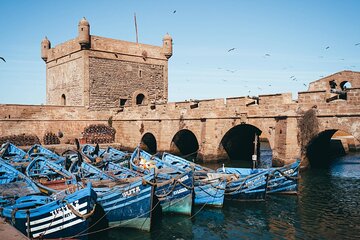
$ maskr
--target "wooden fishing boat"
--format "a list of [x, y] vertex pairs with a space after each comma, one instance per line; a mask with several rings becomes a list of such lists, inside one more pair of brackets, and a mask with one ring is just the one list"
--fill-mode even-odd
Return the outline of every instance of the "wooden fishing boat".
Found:
[[300, 164], [300, 160], [298, 160], [293, 163], [286, 165], [282, 167], [265, 169], [236, 168], [224, 168], [218, 169], [218, 172], [223, 173], [232, 174], [236, 174], [241, 176], [246, 177], [252, 174], [257, 174], [263, 172], [267, 172], [269, 176], [269, 181], [267, 187], [267, 193], [274, 194], [272, 193], [291, 194], [297, 194], [298, 189], [299, 169]]
[[23, 196], [35, 194], [40, 194], [40, 189], [36, 185], [36, 184], [23, 174], [12, 166], [8, 164], [2, 159], [0, 159], [0, 206], [4, 206], [14, 204], [16, 199]]
[[102, 155], [106, 152], [104, 149], [100, 149], [98, 143], [95, 147], [91, 145], [87, 144], [86, 144], [82, 146], [80, 150], [81, 154], [86, 158], [90, 160], [90, 162], [98, 162], [102, 161]]
[[132, 154], [130, 160], [131, 168], [136, 171], [147, 174], [154, 170], [156, 174], [156, 184], [155, 193], [160, 202], [163, 213], [175, 213], [191, 215], [192, 205], [193, 183], [193, 172], [185, 169], [180, 169], [160, 160], [159, 158], [151, 155], [138, 147]]
[[8, 222], [30, 239], [55, 239], [72, 238], [81, 239], [85, 238], [89, 228], [96, 219], [91, 219], [90, 216], [92, 216], [95, 211], [96, 201], [96, 194], [90, 185], [69, 195], [65, 194], [62, 196], [57, 195], [49, 197], [45, 196], [26, 196], [18, 198], [13, 205], [4, 207], [1, 213], [2, 217], [6, 218]]
[[117, 169], [117, 174], [109, 174], [88, 163], [81, 161], [81, 163], [74, 161], [69, 170], [83, 180], [83, 182], [92, 182], [94, 189], [98, 196], [98, 202], [102, 207], [104, 211], [104, 215], [109, 225], [110, 226], [134, 228], [147, 231], [151, 230], [153, 215], [153, 211], [156, 205], [156, 200], [154, 194], [154, 186], [152, 183], [154, 180], [154, 175], [153, 173], [143, 176], [138, 176], [134, 174], [125, 174], [126, 170]]
[[48, 160], [62, 162], [66, 159], [65, 158], [38, 144], [35, 144], [29, 149], [27, 153], [29, 157], [33, 159], [39, 156], [43, 156], [47, 158]]
[[[214, 170], [204, 167], [198, 164], [193, 163], [187, 160], [169, 153], [163, 153], [161, 160], [179, 168], [184, 169], [190, 170], [194, 169], [194, 191], [195, 195], [194, 202], [195, 205], [203, 205], [205, 204], [209, 206], [222, 207], [224, 201], [224, 197], [226, 184], [226, 180], [227, 178], [223, 175], [219, 173], [217, 177]], [[212, 173], [211, 175], [207, 173]]]
[[109, 146], [106, 150], [104, 154], [102, 154], [102, 158], [103, 162], [111, 162], [120, 164], [120, 165], [125, 167], [129, 167], [129, 162], [130, 154], [126, 152], [124, 152]]
[[226, 185], [225, 192], [225, 200], [248, 201], [258, 201], [265, 200], [266, 195], [267, 191], [268, 179], [268, 171], [263, 171], [258, 173], [249, 175], [245, 177], [235, 174], [226, 174], [226, 176], [230, 177]]
[[75, 176], [66, 170], [63, 166], [56, 163], [48, 160], [45, 156], [40, 156], [34, 159], [27, 167], [25, 171], [26, 175], [35, 182], [42, 192], [48, 195], [55, 193], [59, 191], [64, 190], [73, 191], [79, 188], [77, 181]]
[[32, 159], [28, 157], [27, 153], [13, 144], [9, 142], [6, 142], [1, 146], [0, 151], [0, 157], [20, 171], [23, 171]]

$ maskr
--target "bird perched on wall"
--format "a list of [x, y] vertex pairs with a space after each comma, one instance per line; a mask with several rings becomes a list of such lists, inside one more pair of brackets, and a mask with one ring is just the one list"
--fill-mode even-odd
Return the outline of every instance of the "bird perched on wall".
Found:
[[229, 52], [235, 50], [237, 48], [232, 48], [227, 51]]
[[7, 61], [2, 57], [0, 57], [0, 59], [4, 61], [5, 62]]

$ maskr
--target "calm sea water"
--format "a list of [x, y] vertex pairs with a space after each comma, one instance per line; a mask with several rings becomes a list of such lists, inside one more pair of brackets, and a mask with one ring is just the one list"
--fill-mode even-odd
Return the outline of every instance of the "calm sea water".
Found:
[[[164, 216], [151, 233], [127, 229], [111, 229], [98, 235], [97, 239], [109, 239], [113, 240], [124, 239], [201, 239], [205, 240], [216, 239], [360, 239], [360, 152], [336, 159], [329, 169], [311, 169], [301, 174], [299, 196], [269, 196], [265, 202], [225, 202], [224, 207], [219, 209], [195, 207], [193, 211], [193, 217], [171, 215]], [[264, 154], [266, 160], [272, 154]]]

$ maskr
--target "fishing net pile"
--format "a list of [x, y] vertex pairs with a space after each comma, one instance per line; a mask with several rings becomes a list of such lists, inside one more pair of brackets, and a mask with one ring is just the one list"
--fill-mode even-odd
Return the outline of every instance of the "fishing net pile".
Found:
[[55, 134], [51, 132], [46, 132], [44, 136], [43, 137], [43, 141], [45, 145], [60, 144], [60, 140], [58, 136]]
[[98, 144], [105, 143], [113, 143], [115, 140], [115, 135], [116, 131], [113, 127], [105, 125], [106, 124], [93, 124], [91, 125], [90, 125], [84, 129], [83, 137], [85, 138], [87, 143], [95, 144], [98, 143]]
[[19, 135], [13, 135], [0, 137], [0, 144], [6, 143], [8, 141], [12, 143], [17, 146], [28, 146], [36, 144], [40, 144], [40, 140], [39, 139], [36, 135], [25, 134], [21, 134]]

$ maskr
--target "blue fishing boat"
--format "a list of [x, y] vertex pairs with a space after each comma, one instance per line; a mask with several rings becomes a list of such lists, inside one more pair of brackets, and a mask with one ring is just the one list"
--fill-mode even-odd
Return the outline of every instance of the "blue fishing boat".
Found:
[[49, 197], [45, 196], [26, 196], [18, 198], [13, 205], [4, 207], [1, 213], [2, 217], [5, 217], [8, 222], [30, 239], [55, 239], [72, 238], [81, 239], [86, 238], [89, 228], [96, 219], [92, 219], [90, 218], [95, 211], [96, 201], [96, 194], [89, 185], [85, 188], [77, 191], [71, 194], [57, 195]]
[[32, 159], [28, 157], [27, 153], [13, 144], [9, 142], [6, 142], [1, 146], [0, 151], [0, 157], [7, 162], [12, 165], [17, 169], [20, 171], [22, 171]]
[[102, 155], [106, 152], [104, 149], [100, 149], [98, 143], [95, 147], [91, 145], [87, 144], [86, 144], [81, 147], [80, 151], [83, 156], [84, 157], [90, 160], [90, 162], [98, 162], [102, 161]]
[[282, 167], [275, 168], [261, 169], [239, 168], [230, 168], [218, 169], [218, 172], [223, 173], [232, 174], [236, 174], [241, 176], [246, 177], [252, 174], [257, 174], [263, 172], [267, 172], [269, 176], [269, 181], [267, 187], [267, 193], [296, 194], [297, 194], [298, 188], [299, 170], [300, 164], [300, 160], [298, 160], [293, 163], [286, 165]]
[[42, 146], [38, 144], [35, 144], [29, 149], [27, 153], [29, 157], [33, 159], [39, 156], [43, 156], [47, 158], [48, 160], [61, 162], [65, 160], [65, 157], [63, 157]]
[[127, 170], [119, 166], [116, 174], [109, 174], [88, 163], [82, 161], [80, 162], [73, 162], [69, 170], [74, 174], [75, 174], [85, 182], [92, 182], [95, 191], [98, 195], [98, 202], [102, 207], [105, 213], [104, 216], [110, 226], [134, 228], [147, 231], [151, 230], [153, 215], [153, 211], [156, 206], [156, 200], [154, 197], [154, 186], [152, 182], [154, 181], [154, 175], [153, 173], [143, 176], [139, 176], [133, 173], [129, 174]]
[[190, 170], [194, 169], [194, 190], [195, 194], [194, 203], [196, 205], [207, 205], [217, 207], [222, 207], [223, 203], [226, 184], [226, 178], [222, 174], [218, 174], [213, 170], [191, 162], [187, 160], [169, 153], [163, 153], [161, 160], [179, 168], [184, 169]]
[[0, 159], [0, 206], [4, 206], [6, 205], [13, 204], [16, 199], [23, 196], [35, 194], [40, 194], [40, 189], [36, 185], [36, 184], [23, 174], [10, 165], [5, 162], [4, 160]]
[[245, 177], [243, 177], [237, 174], [231, 174], [225, 173], [228, 179], [225, 190], [225, 200], [248, 201], [258, 201], [265, 200], [266, 195], [267, 191], [268, 179], [268, 171], [263, 171], [258, 173], [249, 175]]
[[130, 154], [126, 152], [124, 152], [109, 146], [106, 150], [102, 155], [103, 162], [110, 162], [117, 163], [123, 166], [128, 167], [129, 167], [129, 162]]
[[35, 182], [42, 192], [48, 195], [55, 193], [62, 190], [67, 190], [71, 192], [79, 188], [79, 186], [75, 176], [65, 169], [63, 166], [49, 160], [43, 156], [38, 156], [34, 160], [30, 162], [25, 171], [26, 175]]
[[192, 205], [193, 183], [193, 172], [188, 170], [175, 167], [170, 164], [163, 162], [157, 157], [151, 155], [138, 147], [132, 154], [130, 160], [130, 165], [133, 170], [138, 171], [145, 174], [149, 174], [154, 169], [156, 176], [156, 184], [155, 193], [160, 202], [163, 213], [177, 213], [191, 215]]

